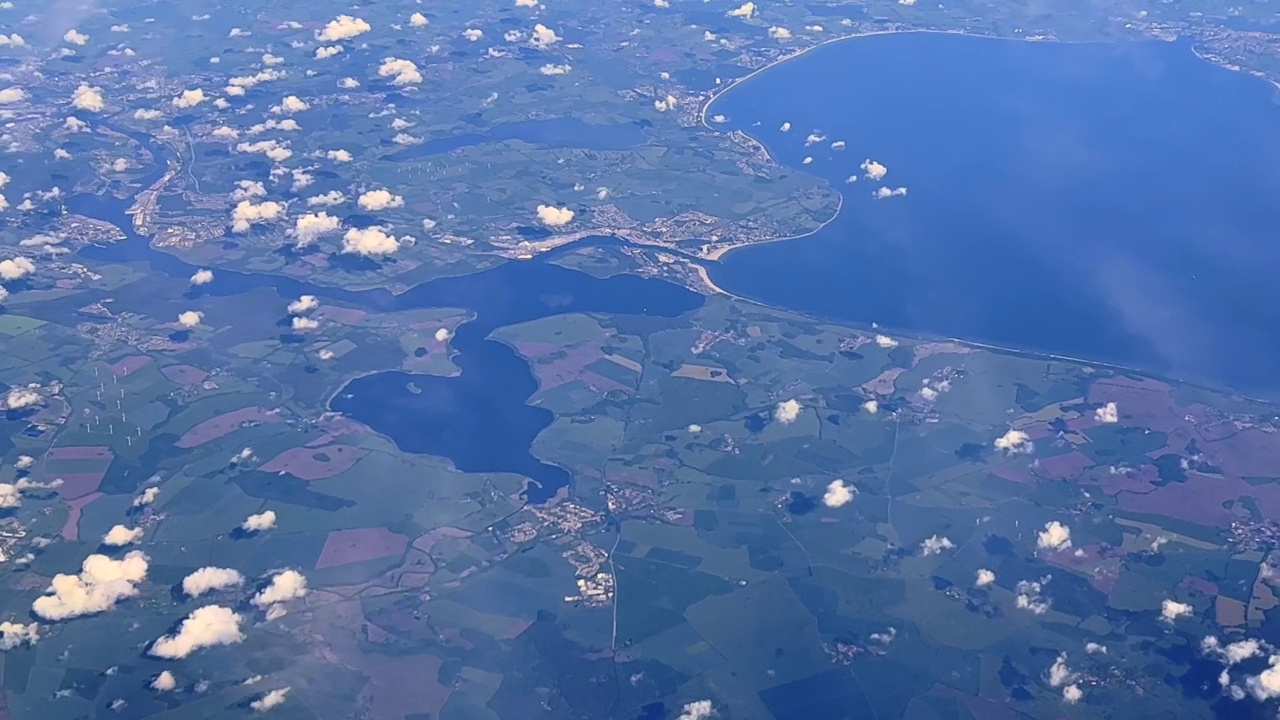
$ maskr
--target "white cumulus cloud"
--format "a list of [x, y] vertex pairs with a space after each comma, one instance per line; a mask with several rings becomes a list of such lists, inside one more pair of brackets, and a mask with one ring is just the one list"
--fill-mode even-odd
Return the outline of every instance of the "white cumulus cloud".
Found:
[[184, 328], [193, 328], [199, 326], [203, 318], [203, 312], [189, 310], [183, 312], [178, 315], [177, 321], [180, 326]]
[[952, 549], [956, 546], [950, 539], [944, 536], [933, 535], [921, 542], [921, 551], [924, 556], [929, 556], [939, 554], [944, 551]]
[[1118, 408], [1116, 402], [1109, 402], [1101, 407], [1095, 409], [1095, 419], [1101, 423], [1116, 423], [1119, 421]]
[[291, 233], [296, 239], [296, 245], [300, 248], [311, 245], [323, 235], [336, 232], [340, 229], [340, 222], [338, 218], [330, 215], [326, 212], [322, 211], [317, 213], [307, 213], [296, 218]]
[[995, 448], [1008, 455], [1013, 455], [1025, 453], [1030, 453], [1033, 449], [1033, 444], [1028, 433], [1020, 430], [1011, 429], [994, 441], [993, 444]]
[[856, 490], [852, 485], [846, 484], [843, 480], [837, 479], [830, 482], [826, 488], [822, 500], [823, 504], [830, 508], [837, 508], [847, 504], [853, 500]]
[[365, 20], [348, 15], [339, 15], [333, 20], [328, 22], [323, 29], [316, 34], [317, 39], [324, 42], [333, 42], [350, 39], [368, 32], [372, 29], [369, 23]]
[[32, 612], [43, 619], [57, 621], [104, 612], [114, 607], [117, 603], [138, 593], [137, 585], [145, 580], [149, 568], [148, 557], [140, 551], [131, 551], [118, 561], [102, 554], [91, 554], [84, 560], [79, 575], [57, 574], [44, 594], [33, 602]]
[[369, 256], [378, 256], [392, 254], [400, 248], [400, 241], [380, 228], [372, 227], [362, 229], [354, 228], [347, 230], [343, 237], [341, 253]]
[[213, 281], [214, 275], [213, 271], [209, 269], [198, 269], [190, 278], [190, 284], [198, 286], [205, 285]]
[[186, 576], [182, 582], [182, 591], [188, 596], [194, 598], [210, 592], [232, 589], [241, 586], [244, 582], [244, 576], [236, 569], [211, 566], [207, 566], [198, 569]]
[[152, 645], [148, 652], [151, 656], [167, 659], [183, 659], [198, 650], [211, 647], [233, 644], [243, 641], [244, 636], [240, 628], [242, 617], [229, 608], [216, 605], [211, 605], [198, 608], [190, 613], [180, 624], [177, 633], [160, 637]]
[[1180, 602], [1170, 599], [1163, 599], [1161, 606], [1161, 620], [1167, 623], [1172, 623], [1178, 619], [1188, 617], [1192, 615], [1194, 611], [1193, 606], [1187, 603]]
[[138, 541], [143, 535], [145, 531], [141, 528], [130, 528], [120, 524], [116, 524], [102, 537], [101, 542], [103, 545], [111, 547], [120, 547], [131, 544]]
[[1045, 524], [1044, 530], [1037, 535], [1037, 549], [1055, 551], [1068, 549], [1072, 545], [1070, 528], [1057, 521], [1052, 521]]
[[101, 112], [105, 106], [105, 102], [102, 93], [101, 88], [90, 86], [86, 84], [80, 84], [72, 95], [72, 104], [75, 108], [91, 112]]
[[536, 211], [538, 221], [549, 227], [558, 227], [567, 224], [573, 220], [575, 214], [574, 211], [566, 207], [558, 207], [546, 205], [538, 205]]
[[798, 419], [799, 415], [803, 408], [802, 404], [794, 399], [789, 399], [778, 403], [775, 407], [773, 415], [776, 421], [782, 424], [789, 424]]
[[159, 692], [167, 692], [176, 689], [177, 683], [175, 676], [171, 671], [165, 670], [160, 673], [154, 678], [150, 684], [151, 688]]
[[886, 166], [874, 160], [868, 158], [859, 166], [864, 172], [866, 178], [877, 181], [882, 179], [886, 176], [888, 171]]
[[367, 211], [379, 211], [387, 209], [404, 207], [404, 200], [402, 196], [396, 195], [385, 189], [377, 189], [362, 193], [358, 199], [359, 207]]
[[383, 60], [378, 71], [379, 77], [393, 77], [392, 84], [397, 85], [416, 84], [422, 82], [423, 77], [416, 64], [409, 60], [390, 57]]
[[317, 297], [313, 295], [301, 295], [297, 300], [290, 302], [287, 308], [289, 314], [294, 315], [304, 314], [313, 310], [319, 307], [319, 302]]
[[180, 95], [173, 98], [171, 102], [173, 106], [182, 109], [192, 108], [208, 100], [202, 88], [196, 88], [194, 89], [186, 89]]
[[261, 532], [275, 527], [277, 519], [276, 513], [271, 510], [266, 510], [260, 513], [253, 514], [247, 517], [240, 527], [247, 532]]
[[975, 574], [975, 581], [974, 586], [978, 588], [982, 588], [990, 585], [995, 582], [996, 577], [994, 572], [985, 568], [979, 568]]
[[266, 712], [284, 702], [290, 690], [288, 686], [272, 690], [250, 703], [250, 708], [257, 712]]
[[251, 603], [256, 607], [263, 609], [273, 605], [304, 597], [308, 591], [306, 578], [299, 572], [295, 570], [285, 570], [274, 575], [270, 583], [251, 598]]

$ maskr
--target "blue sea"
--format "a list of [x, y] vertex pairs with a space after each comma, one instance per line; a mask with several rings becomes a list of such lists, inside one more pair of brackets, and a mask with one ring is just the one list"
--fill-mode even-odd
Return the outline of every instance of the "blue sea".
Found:
[[[817, 174], [844, 192], [845, 207], [836, 220], [813, 236], [734, 251], [710, 272], [725, 290], [767, 303], [834, 318], [1122, 364], [1271, 397], [1280, 395], [1280, 284], [1272, 279], [1280, 263], [1280, 93], [1268, 82], [1201, 61], [1188, 43], [1077, 44], [1000, 40], [936, 33], [868, 36], [835, 43], [774, 66], [724, 93], [707, 114], [727, 116], [723, 129], [740, 129], [760, 140], [786, 169]], [[881, 183], [866, 178], [858, 165], [871, 158], [888, 168]], [[907, 195], [878, 200], [871, 195], [878, 187], [907, 188]]]

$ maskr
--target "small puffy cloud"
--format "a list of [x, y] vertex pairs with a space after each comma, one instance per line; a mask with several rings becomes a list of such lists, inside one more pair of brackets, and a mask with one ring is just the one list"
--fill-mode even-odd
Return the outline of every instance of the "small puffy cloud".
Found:
[[1020, 430], [1011, 429], [995, 440], [993, 444], [996, 449], [1009, 455], [1029, 453], [1033, 450], [1033, 444], [1028, 433]]
[[290, 690], [288, 686], [272, 690], [250, 703], [250, 708], [257, 712], [266, 712], [284, 702]]
[[212, 270], [203, 268], [198, 270], [191, 276], [189, 280], [192, 285], [201, 286], [212, 282], [215, 273]]
[[152, 645], [148, 652], [155, 657], [167, 659], [182, 659], [200, 649], [243, 642], [244, 636], [240, 628], [242, 617], [229, 608], [215, 605], [198, 608], [189, 614], [179, 626], [177, 633], [160, 637]]
[[251, 515], [242, 522], [241, 529], [247, 532], [261, 532], [275, 527], [277, 521], [277, 517], [275, 512], [271, 510], [265, 510], [263, 512]]
[[716, 712], [710, 700], [700, 700], [684, 704], [681, 710], [681, 714], [675, 720], [709, 720], [715, 716]]
[[567, 64], [554, 64], [548, 63], [540, 67], [539, 71], [542, 75], [555, 76], [568, 74], [573, 68]]
[[327, 59], [344, 52], [344, 48], [339, 45], [333, 45], [329, 46], [318, 46], [314, 52], [315, 59]]
[[325, 207], [329, 207], [341, 204], [347, 200], [346, 196], [339, 191], [335, 190], [307, 198], [307, 206], [314, 207], [320, 206]]
[[537, 7], [539, 3], [538, 0], [515, 0], [515, 5], [518, 7]]
[[1050, 609], [1050, 602], [1042, 596], [1043, 587], [1052, 577], [1046, 576], [1037, 581], [1019, 581], [1015, 587], [1015, 604], [1017, 608], [1027, 610], [1037, 615], [1043, 615]]
[[0, 261], [0, 280], [10, 281], [20, 279], [31, 273], [35, 272], [35, 266], [33, 262], [27, 258], [20, 256]]
[[105, 106], [105, 102], [102, 95], [101, 88], [90, 86], [86, 84], [80, 84], [72, 95], [72, 105], [77, 109], [93, 112], [101, 112]]
[[144, 489], [132, 502], [132, 507], [136, 508], [140, 508], [148, 506], [154, 503], [160, 492], [160, 488], [152, 486]]
[[934, 535], [921, 542], [921, 551], [924, 556], [929, 556], [939, 554], [944, 551], [952, 549], [956, 546], [949, 538], [942, 536]]
[[133, 118], [139, 120], [157, 120], [163, 117], [163, 113], [161, 111], [153, 109], [137, 109], [133, 114]]
[[150, 684], [151, 688], [159, 692], [168, 692], [177, 688], [177, 682], [175, 676], [171, 671], [165, 670], [156, 676]]
[[[1083, 698], [1083, 692], [1079, 685], [1073, 683], [1064, 687], [1062, 691], [1063, 701], [1068, 704], [1076, 704]], [[914, 0], [899, 0], [899, 4], [914, 5]]]
[[111, 547], [120, 547], [128, 545], [138, 541], [143, 535], [145, 531], [141, 528], [130, 528], [121, 524], [116, 524], [102, 537], [101, 542], [103, 545]]
[[531, 34], [530, 45], [540, 48], [546, 48], [558, 42], [562, 39], [554, 30], [540, 23], [535, 25]]
[[536, 215], [539, 222], [548, 227], [557, 227], [565, 225], [572, 221], [575, 215], [574, 211], [566, 207], [558, 207], [546, 205], [538, 205], [536, 211]]
[[16, 648], [24, 644], [33, 646], [39, 639], [39, 627], [37, 623], [24, 624], [19, 622], [5, 621], [0, 623], [0, 651], [8, 651]]
[[1114, 402], [1108, 402], [1103, 406], [1095, 409], [1095, 418], [1098, 422], [1107, 424], [1112, 423], [1117, 423], [1119, 419], [1118, 410], [1118, 405]]
[[78, 46], [83, 46], [87, 44], [89, 40], [89, 36], [81, 33], [74, 28], [70, 29], [63, 35], [63, 39], [66, 43]]
[[306, 578], [299, 572], [295, 570], [285, 570], [274, 575], [270, 583], [251, 598], [251, 603], [256, 607], [264, 609], [276, 604], [304, 597], [308, 591]]
[[249, 180], [240, 180], [232, 194], [232, 200], [247, 200], [266, 196], [267, 190], [262, 182]]
[[792, 128], [792, 124], [789, 122], [783, 122], [779, 128], [780, 132], [790, 132]]
[[295, 95], [288, 95], [282, 99], [280, 103], [271, 107], [270, 112], [277, 114], [291, 114], [305, 111], [310, 109], [310, 104]]
[[1168, 623], [1172, 623], [1178, 619], [1188, 617], [1192, 615], [1194, 611], [1193, 606], [1187, 603], [1178, 602], [1171, 599], [1163, 599], [1161, 606], [1161, 621]]
[[1207, 656], [1212, 657], [1229, 666], [1235, 665], [1262, 654], [1264, 649], [1262, 644], [1258, 639], [1248, 638], [1233, 642], [1224, 647], [1220, 645], [1218, 638], [1214, 636], [1207, 636], [1201, 640], [1201, 651]]
[[350, 15], [339, 15], [333, 20], [328, 22], [323, 29], [316, 34], [316, 38], [323, 42], [335, 42], [350, 39], [368, 32], [372, 29], [369, 23], [361, 18], [357, 18]]
[[346, 89], [352, 89], [360, 87], [359, 81], [351, 77], [344, 77], [339, 82], [339, 87]]
[[319, 325], [319, 321], [306, 317], [294, 316], [291, 320], [291, 329], [295, 332], [303, 332], [316, 329]]
[[241, 200], [233, 209], [231, 217], [231, 228], [234, 233], [244, 233], [249, 231], [252, 225], [274, 221], [283, 215], [285, 208], [283, 204], [273, 201], [266, 201], [259, 203], [255, 203], [250, 200]]
[[19, 409], [32, 406], [41, 402], [41, 397], [39, 393], [34, 390], [23, 388], [15, 388], [8, 391], [5, 397], [5, 406], [9, 409]]
[[379, 228], [373, 227], [363, 229], [351, 228], [344, 234], [341, 252], [345, 254], [357, 254], [367, 256], [380, 256], [394, 253], [400, 248], [400, 241]]
[[803, 408], [802, 404], [793, 398], [785, 401], [780, 402], [775, 406], [773, 415], [775, 420], [782, 424], [789, 424], [798, 419], [799, 415]]
[[394, 208], [398, 208], [404, 206], [404, 200], [402, 196], [396, 195], [385, 189], [378, 189], [364, 192], [360, 195], [357, 202], [360, 208], [367, 211], [379, 211]]
[[15, 86], [0, 90], [0, 105], [17, 103], [24, 101], [27, 97], [27, 93], [21, 88]]
[[204, 102], [209, 99], [201, 88], [187, 89], [170, 101], [175, 108], [186, 109], [194, 107]]
[[859, 166], [864, 172], [866, 178], [877, 181], [883, 179], [887, 174], [887, 167], [876, 161], [868, 158]]
[[378, 70], [379, 77], [393, 77], [392, 84], [397, 85], [416, 84], [422, 82], [423, 76], [415, 64], [409, 60], [390, 57], [383, 60]]
[[891, 349], [895, 348], [899, 345], [898, 341], [891, 337], [881, 334], [877, 334], [874, 339], [878, 347], [885, 349]]
[[1057, 657], [1049, 669], [1047, 675], [1047, 681], [1051, 687], [1060, 687], [1070, 683], [1077, 677], [1076, 673], [1067, 666], [1065, 653], [1061, 653]]
[[428, 19], [421, 12], [415, 12], [409, 16], [409, 25], [412, 27], [422, 27], [428, 25]]
[[825, 506], [831, 508], [837, 508], [845, 505], [852, 501], [856, 493], [855, 488], [839, 479], [835, 479], [828, 484], [823, 495], [822, 501]]
[[755, 13], [756, 7], [754, 2], [749, 1], [743, 3], [735, 9], [731, 10], [726, 14], [731, 17], [735, 17], [747, 19], [751, 18]]
[[34, 466], [35, 462], [35, 458], [28, 455], [20, 455], [14, 463], [14, 467], [19, 471], [26, 470]]
[[177, 321], [180, 326], [184, 328], [193, 328], [199, 326], [203, 317], [203, 312], [188, 310], [179, 314]]
[[8, 46], [17, 47], [22, 47], [26, 45], [25, 41], [23, 37], [15, 33], [7, 35], [0, 33], [0, 47]]
[[861, 407], [866, 412], [870, 414], [877, 414], [879, 411], [879, 404], [877, 400], [872, 399], [862, 403]]
[[678, 103], [678, 99], [674, 96], [669, 94], [662, 98], [656, 99], [654, 102], [654, 108], [659, 112], [666, 112], [675, 108]]
[[182, 582], [182, 590], [187, 596], [195, 598], [207, 593], [231, 589], [241, 586], [244, 582], [244, 576], [236, 569], [211, 566], [207, 566], [198, 569], [186, 576]]
[[1052, 521], [1045, 524], [1044, 530], [1037, 534], [1037, 549], [1055, 551], [1068, 549], [1072, 545], [1070, 528], [1057, 521]]
[[298, 315], [307, 313], [319, 307], [319, 302], [317, 297], [313, 295], [302, 295], [297, 300], [290, 302], [287, 308], [289, 314], [294, 315]]
[[336, 162], [342, 163], [353, 162], [353, 155], [348, 151], [344, 149], [336, 149], [334, 150], [330, 150], [325, 153], [325, 157]]
[[330, 215], [326, 212], [322, 211], [317, 213], [307, 213], [296, 218], [291, 233], [296, 239], [296, 245], [300, 248], [311, 245], [323, 235], [336, 232], [340, 229], [340, 222], [338, 218]]
[[293, 156], [293, 152], [276, 140], [263, 140], [254, 142], [243, 142], [239, 143], [235, 146], [236, 152], [260, 153], [272, 160], [276, 162], [282, 162]]
[[484, 34], [482, 30], [474, 28], [469, 28], [464, 30], [462, 34], [464, 38], [471, 42], [476, 42], [483, 38]]
[[104, 612], [114, 607], [117, 603], [138, 593], [137, 585], [145, 580], [149, 568], [148, 557], [140, 551], [131, 551], [118, 561], [102, 554], [92, 554], [84, 560], [79, 575], [57, 574], [44, 594], [33, 602], [32, 612], [43, 619], [57, 621]]
[[452, 337], [452, 333], [446, 328], [441, 327], [435, 332], [434, 337], [437, 342], [447, 342]]
[[981, 588], [990, 585], [995, 582], [996, 577], [994, 572], [985, 568], [979, 568], [975, 574], [975, 580], [974, 587]]
[[0, 509], [12, 509], [22, 506], [21, 495], [18, 488], [13, 483], [0, 483]]
[[880, 200], [896, 197], [905, 197], [908, 193], [908, 189], [905, 187], [892, 188], [884, 187], [880, 187], [872, 193], [873, 198]]
[[784, 27], [777, 26], [773, 26], [768, 29], [768, 34], [771, 38], [780, 40], [793, 38], [790, 30]]

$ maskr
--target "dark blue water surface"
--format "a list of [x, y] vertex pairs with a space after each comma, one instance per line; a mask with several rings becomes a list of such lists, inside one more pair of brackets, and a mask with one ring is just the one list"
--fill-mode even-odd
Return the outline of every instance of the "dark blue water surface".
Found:
[[[1129, 365], [1272, 396], [1280, 392], [1280, 284], [1272, 279], [1280, 260], [1280, 105], [1269, 83], [1201, 61], [1181, 42], [1116, 45], [1027, 43], [938, 34], [902, 34], [861, 38], [834, 44], [773, 67], [724, 94], [709, 110], [762, 141], [779, 162], [820, 175], [845, 191], [845, 208], [836, 221], [812, 237], [735, 251], [710, 272], [715, 282], [732, 292], [803, 312]], [[907, 197], [873, 200], [871, 180], [844, 183], [866, 157], [888, 166], [884, 186], [909, 188]], [[827, 139], [806, 148], [806, 136], [815, 130]], [[844, 152], [829, 147], [837, 139], [848, 143]]]
[[[465, 472], [511, 472], [530, 477], [537, 483], [526, 490], [530, 502], [543, 503], [571, 480], [565, 469], [538, 461], [529, 451], [533, 440], [554, 420], [552, 412], [525, 404], [538, 387], [527, 363], [506, 345], [487, 338], [494, 328], [573, 311], [672, 317], [695, 309], [703, 303], [702, 296], [670, 283], [628, 275], [599, 278], [544, 261], [546, 257], [525, 262], [510, 262], [491, 270], [467, 276], [439, 278], [397, 295], [385, 289], [356, 291], [317, 285], [282, 276], [217, 270], [217, 281], [201, 289], [208, 296], [229, 296], [260, 288], [275, 289], [283, 300], [310, 293], [323, 300], [381, 312], [437, 307], [465, 308], [476, 314], [475, 320], [460, 326], [451, 342], [461, 374], [450, 378], [390, 371], [357, 378], [332, 399], [329, 406], [389, 437], [402, 451], [446, 457]], [[108, 262], [145, 264], [154, 272], [185, 280], [197, 268], [149, 246], [147, 239], [130, 234], [127, 240], [108, 246], [89, 246], [80, 251], [85, 258]], [[68, 200], [69, 211], [108, 220], [129, 232], [132, 220], [123, 214], [129, 202], [103, 196], [77, 195]], [[406, 389], [410, 381], [422, 391], [414, 395]], [[144, 136], [135, 138], [157, 151]], [[143, 186], [153, 182], [159, 174], [143, 181]]]
[[530, 120], [500, 124], [481, 132], [460, 134], [432, 139], [388, 155], [386, 159], [401, 161], [425, 158], [481, 144], [517, 140], [528, 144], [591, 150], [627, 150], [643, 144], [647, 138], [640, 123], [613, 125], [591, 124], [577, 118], [562, 118]]

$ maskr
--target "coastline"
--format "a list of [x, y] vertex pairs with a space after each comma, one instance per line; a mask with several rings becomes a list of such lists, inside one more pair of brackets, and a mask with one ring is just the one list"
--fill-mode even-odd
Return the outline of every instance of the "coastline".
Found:
[[[712, 126], [707, 119], [711, 106], [722, 96], [762, 73], [821, 48], [845, 41], [869, 37], [909, 33], [954, 35], [1002, 40], [1021, 40], [1027, 42], [1044, 42], [1040, 40], [1030, 40], [981, 35], [955, 30], [910, 29], [906, 30], [880, 30], [839, 35], [806, 47], [799, 48], [764, 65], [739, 78], [734, 79], [711, 91], [699, 110], [699, 123], [705, 129], [720, 134], [726, 133]], [[845, 197], [843, 192], [834, 188], [838, 199], [837, 206], [832, 216], [812, 230], [797, 235], [783, 236], [736, 245], [729, 245], [716, 248], [705, 256], [705, 260], [719, 262], [726, 256], [736, 250], [809, 237], [824, 229], [838, 218], [843, 209]], [[724, 290], [711, 281], [705, 267], [699, 265], [699, 273], [711, 288], [727, 296], [743, 299]], [[762, 141], [744, 130], [736, 130], [756, 143], [770, 160], [777, 163]]]
[[[918, 329], [881, 328], [885, 331], [918, 341], [945, 340], [978, 350], [1063, 362], [1075, 365], [1128, 373], [1227, 394], [1246, 401], [1270, 405], [1276, 401], [1213, 380], [1188, 378], [1124, 364], [1057, 353], [1048, 350], [1013, 346], [936, 334]], [[720, 134], [741, 133], [759, 146], [761, 152], [771, 161], [781, 165], [760, 139], [744, 129], [724, 130], [708, 122], [714, 103], [732, 90], [771, 69], [823, 47], [848, 40], [875, 36], [912, 33], [954, 35], [995, 40], [1073, 44], [1119, 44], [1115, 41], [1072, 40], [1064, 41], [1053, 38], [1025, 38], [978, 34], [954, 30], [908, 30], [882, 30], [841, 35], [790, 52], [712, 90], [702, 103], [699, 113], [699, 122], [704, 129]], [[788, 307], [774, 305], [727, 291], [712, 280], [706, 264], [696, 264], [697, 272], [704, 283], [718, 293], [733, 299], [762, 307], [830, 321], [847, 327], [868, 330], [877, 328], [874, 321], [828, 318]], [[845, 194], [836, 188], [839, 202], [833, 215], [814, 229], [804, 233], [718, 247], [704, 255], [705, 260], [720, 262], [730, 253], [741, 248], [809, 237], [824, 229], [838, 218], [844, 204]], [[1227, 64], [1203, 52], [1192, 41], [1188, 48], [1197, 59], [1220, 68], [1242, 73], [1263, 80], [1276, 91], [1280, 92], [1280, 82], [1250, 69]], [[1143, 33], [1135, 42], [1172, 41]]]

